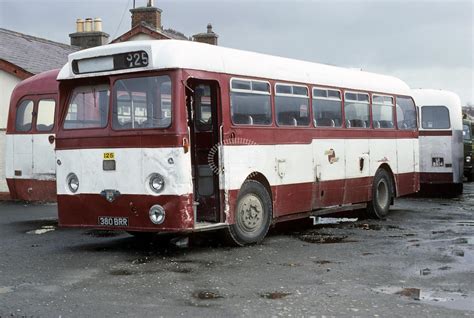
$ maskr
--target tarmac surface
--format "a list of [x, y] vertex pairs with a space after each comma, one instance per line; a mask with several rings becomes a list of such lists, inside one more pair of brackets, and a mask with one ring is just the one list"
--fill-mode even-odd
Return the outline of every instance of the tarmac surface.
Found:
[[[418, 317], [474, 317], [474, 183], [465, 184], [465, 195], [454, 199], [432, 198], [398, 198], [388, 218], [382, 221], [360, 219], [354, 222], [313, 226], [310, 221], [289, 223], [273, 229], [261, 245], [239, 248], [233, 248], [220, 244], [218, 234], [202, 234], [191, 237], [187, 248], [178, 248], [161, 239], [145, 242], [121, 232], [57, 228], [56, 204], [38, 205], [0, 202], [0, 317], [156, 317], [160, 316], [209, 317], [303, 316]], [[359, 217], [358, 212], [344, 217]]]

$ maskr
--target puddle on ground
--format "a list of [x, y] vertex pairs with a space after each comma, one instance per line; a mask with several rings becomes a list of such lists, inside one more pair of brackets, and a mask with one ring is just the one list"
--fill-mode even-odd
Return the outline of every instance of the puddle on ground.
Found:
[[118, 236], [122, 234], [123, 233], [118, 231], [104, 230], [89, 230], [89, 231], [82, 233], [85, 235], [101, 238], [114, 237]]
[[374, 291], [383, 293], [385, 294], [402, 296], [411, 299], [418, 300], [424, 303], [452, 309], [474, 311], [474, 297], [459, 291], [437, 291], [421, 288], [405, 288], [393, 286], [383, 286], [385, 287], [373, 288]]
[[134, 259], [130, 262], [134, 265], [140, 265], [149, 263], [153, 261], [153, 259], [154, 258], [145, 256], [146, 257], [136, 258], [138, 259]]
[[291, 293], [283, 292], [268, 292], [266, 293], [260, 294], [260, 297], [268, 299], [273, 299], [271, 300], [277, 299], [281, 299], [286, 297], [290, 295], [291, 295]]
[[314, 263], [321, 265], [330, 264], [334, 262], [327, 260], [316, 260], [318, 261], [314, 261]]
[[341, 236], [329, 234], [307, 233], [309, 234], [303, 234], [298, 236], [299, 239], [306, 242], [311, 243], [321, 244], [342, 243], [353, 242], [357, 242], [350, 240], [346, 240], [348, 236], [344, 235]]
[[26, 234], [40, 235], [45, 234], [49, 232], [55, 231], [56, 229], [56, 227], [52, 225], [44, 225], [39, 229], [28, 231], [27, 230]]
[[0, 295], [3, 294], [5, 294], [13, 292], [13, 287], [9, 286], [0, 286]]
[[133, 275], [133, 272], [128, 270], [123, 269], [119, 269], [117, 270], [113, 270], [109, 272], [110, 275], [117, 276], [128, 276]]
[[172, 268], [168, 269], [168, 271], [176, 273], [184, 273], [182, 274], [192, 273], [193, 271], [193, 269], [192, 268], [182, 267], [174, 267], [176, 268]]
[[195, 298], [201, 300], [210, 300], [224, 298], [223, 296], [215, 292], [209, 291], [197, 291], [192, 294], [192, 296]]

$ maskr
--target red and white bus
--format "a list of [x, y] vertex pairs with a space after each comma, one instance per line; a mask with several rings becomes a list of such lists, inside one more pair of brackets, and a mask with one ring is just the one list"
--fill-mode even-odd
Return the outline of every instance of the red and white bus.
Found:
[[413, 89], [412, 93], [418, 108], [420, 122], [419, 127], [420, 163], [420, 186], [424, 192], [440, 194], [451, 194], [458, 195], [463, 193], [463, 174], [464, 160], [463, 137], [462, 106], [458, 95], [450, 91], [434, 89]]
[[19, 83], [15, 88], [11, 96], [8, 120], [7, 124], [5, 158], [6, 165], [5, 169], [7, 182], [12, 199], [31, 201], [56, 201], [56, 186], [54, 142], [54, 136], [57, 130], [56, 120], [58, 95], [58, 87], [57, 76], [60, 70], [53, 70], [38, 74]]
[[416, 192], [419, 188], [418, 139], [416, 111], [409, 87], [399, 79], [370, 73], [185, 41], [140, 41], [109, 45], [73, 53], [59, 74], [62, 113], [56, 142], [59, 224], [65, 227], [113, 228], [132, 232], [187, 232], [225, 228], [230, 238], [238, 245], [261, 242], [272, 223], [336, 211], [367, 207], [375, 217], [385, 218], [394, 198]]

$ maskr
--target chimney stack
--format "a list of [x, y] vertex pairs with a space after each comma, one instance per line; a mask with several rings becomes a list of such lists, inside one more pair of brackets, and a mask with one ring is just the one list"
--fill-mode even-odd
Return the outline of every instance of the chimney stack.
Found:
[[213, 32], [211, 23], [210, 22], [207, 26], [207, 32], [205, 33], [201, 33], [194, 35], [193, 36], [193, 40], [196, 42], [204, 43], [214, 45], [218, 45], [218, 35], [214, 32]]
[[154, 6], [154, 0], [148, 0], [146, 7], [140, 7], [131, 9], [130, 11], [132, 14], [132, 22], [131, 26], [132, 28], [143, 23], [157, 30], [162, 30], [161, 20], [161, 16], [162, 10]]
[[83, 49], [103, 45], [108, 43], [109, 34], [102, 31], [102, 20], [99, 18], [91, 19], [93, 18], [86, 18], [85, 21], [82, 19], [76, 19], [76, 32], [69, 34], [71, 41], [71, 45], [80, 47]]

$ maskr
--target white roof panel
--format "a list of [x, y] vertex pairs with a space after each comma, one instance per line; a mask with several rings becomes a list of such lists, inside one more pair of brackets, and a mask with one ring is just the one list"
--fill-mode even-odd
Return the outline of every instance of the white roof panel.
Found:
[[[70, 54], [67, 63], [63, 68], [58, 76], [58, 80], [124, 73], [145, 70], [170, 69], [175, 68], [200, 70], [242, 76], [256, 77], [320, 85], [333, 86], [361, 90], [374, 91], [395, 94], [410, 95], [410, 90], [408, 85], [399, 79], [394, 77], [350, 69], [263, 54], [188, 41], [172, 40], [153, 40], [149, 41], [137, 41], [112, 44], [89, 49]], [[148, 67], [77, 75], [72, 72], [71, 62], [75, 60], [135, 51], [143, 50], [147, 52], [150, 59]]]
[[[425, 106], [444, 106], [449, 109], [450, 117], [452, 128], [457, 130], [462, 129], [462, 105], [459, 96], [455, 93], [450, 91], [438, 89], [412, 89], [411, 94], [415, 101], [416, 106], [419, 108]], [[420, 130], [424, 130], [421, 127]]]

